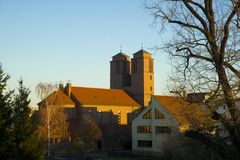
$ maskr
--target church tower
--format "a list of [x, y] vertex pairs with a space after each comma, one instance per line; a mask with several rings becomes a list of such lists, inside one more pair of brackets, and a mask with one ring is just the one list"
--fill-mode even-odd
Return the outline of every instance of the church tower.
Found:
[[154, 74], [153, 59], [151, 54], [146, 51], [142, 49], [141, 50], [137, 52], [133, 55], [132, 62], [131, 84], [130, 94], [139, 104], [145, 107], [149, 106], [149, 102], [151, 101], [151, 96], [154, 95]]
[[124, 89], [130, 87], [131, 83], [131, 60], [129, 56], [121, 52], [112, 57], [112, 61], [110, 63], [111, 67], [110, 68], [110, 88], [113, 89]]

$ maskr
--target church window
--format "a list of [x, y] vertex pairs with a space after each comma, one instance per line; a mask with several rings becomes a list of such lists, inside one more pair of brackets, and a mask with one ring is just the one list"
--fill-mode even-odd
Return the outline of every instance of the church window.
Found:
[[90, 109], [88, 112], [89, 117], [93, 116], [92, 115], [92, 111]]
[[143, 119], [151, 119], [151, 109], [143, 115]]
[[150, 91], [152, 91], [152, 85], [150, 88]]
[[159, 111], [155, 108], [155, 119], [164, 119], [164, 115]]
[[155, 131], [157, 134], [166, 133], [171, 133], [171, 128], [168, 126], [156, 126]]
[[132, 62], [133, 66], [132, 64], [133, 68], [132, 69], [133, 73], [136, 73], [137, 71], [137, 60], [133, 60]]
[[108, 113], [108, 119], [110, 125], [112, 122], [112, 112], [111, 109]]
[[138, 111], [135, 111], [135, 117], [139, 116], [138, 115]]
[[150, 75], [150, 80], [152, 80], [152, 75]]
[[118, 111], [118, 122], [120, 125], [121, 121], [121, 111]]
[[102, 123], [102, 114], [101, 110], [99, 110], [98, 114], [99, 118], [98, 116], [99, 119], [99, 122]]
[[152, 129], [151, 126], [137, 126], [137, 133], [152, 133]]
[[127, 124], [130, 124], [130, 114], [128, 110], [127, 113]]

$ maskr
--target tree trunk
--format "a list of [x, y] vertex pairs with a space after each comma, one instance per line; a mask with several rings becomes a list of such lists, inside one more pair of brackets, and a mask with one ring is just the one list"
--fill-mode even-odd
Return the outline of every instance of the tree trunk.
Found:
[[225, 103], [227, 104], [230, 114], [232, 118], [231, 121], [226, 122], [224, 118], [221, 118], [221, 121], [224, 126], [228, 131], [230, 135], [233, 145], [235, 146], [238, 151], [239, 155], [240, 153], [240, 143], [239, 130], [239, 126], [237, 122], [236, 106], [232, 92], [230, 85], [228, 81], [226, 72], [224, 69], [223, 65], [218, 66], [220, 67], [216, 67], [217, 69], [219, 80], [220, 83], [222, 87], [224, 94]]

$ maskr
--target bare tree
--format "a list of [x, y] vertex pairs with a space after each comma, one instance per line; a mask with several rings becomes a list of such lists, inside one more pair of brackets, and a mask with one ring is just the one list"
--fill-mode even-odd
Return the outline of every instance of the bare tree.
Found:
[[235, 99], [239, 95], [240, 87], [240, 24], [240, 0], [157, 0], [146, 0], [146, 8], [150, 11], [157, 22], [161, 22], [161, 29], [164, 30], [167, 24], [173, 27], [170, 29], [174, 34], [173, 39], [163, 47], [170, 55], [172, 62], [176, 69], [173, 78], [179, 88], [179, 85], [183, 90], [203, 92], [211, 92], [212, 94], [209, 99], [209, 101], [213, 99], [223, 99], [227, 105], [231, 115], [231, 119], [226, 119], [226, 117], [222, 115], [217, 115], [231, 136], [232, 141], [240, 154], [240, 142], [239, 119], [239, 111], [236, 106]]
[[53, 85], [49, 83], [44, 83], [40, 82], [36, 87], [36, 91], [38, 95], [41, 99], [42, 100], [39, 105], [39, 133], [40, 137], [44, 140], [48, 139], [48, 155], [50, 155], [50, 148], [51, 140], [55, 141], [55, 140], [67, 138], [68, 136], [68, 127], [67, 116], [64, 110], [63, 106], [62, 101], [59, 96], [60, 92], [64, 92], [60, 90], [59, 91], [55, 91], [58, 85]]

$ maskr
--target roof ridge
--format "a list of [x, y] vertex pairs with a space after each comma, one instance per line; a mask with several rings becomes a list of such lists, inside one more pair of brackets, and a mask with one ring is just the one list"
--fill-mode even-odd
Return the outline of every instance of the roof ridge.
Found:
[[135, 56], [135, 54], [144, 53], [152, 55], [151, 53], [143, 49], [141, 49], [134, 53]]
[[92, 89], [106, 90], [113, 90], [120, 91], [124, 91], [124, 92], [126, 91], [122, 89], [118, 89], [104, 88], [91, 87], [87, 87], [75, 86], [70, 86], [73, 88], [79, 88]]

